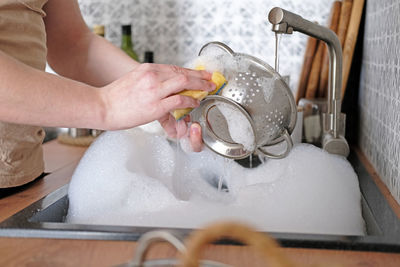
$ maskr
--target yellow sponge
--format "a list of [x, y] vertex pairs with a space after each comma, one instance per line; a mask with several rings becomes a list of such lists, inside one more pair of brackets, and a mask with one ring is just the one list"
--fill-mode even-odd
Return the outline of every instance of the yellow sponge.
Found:
[[224, 76], [219, 72], [215, 72], [212, 74], [212, 78], [211, 81], [216, 85], [216, 89], [213, 91], [208, 93], [208, 95], [214, 95], [218, 93], [219, 93], [220, 90], [225, 86], [227, 82]]
[[[218, 72], [214, 72], [212, 75], [211, 83], [212, 82], [216, 85], [216, 89], [214, 91], [210, 92], [199, 90], [184, 90], [177, 94], [185, 96], [189, 96], [196, 99], [200, 101], [204, 99], [207, 95], [213, 95], [219, 93], [220, 90], [225, 86], [227, 82], [225, 78], [222, 74]], [[192, 108], [187, 108], [183, 109], [180, 109], [174, 110], [172, 114], [176, 120], [180, 120], [192, 110]], [[195, 68], [197, 69], [195, 70], [203, 70], [206, 69], [202, 66], [199, 66]]]

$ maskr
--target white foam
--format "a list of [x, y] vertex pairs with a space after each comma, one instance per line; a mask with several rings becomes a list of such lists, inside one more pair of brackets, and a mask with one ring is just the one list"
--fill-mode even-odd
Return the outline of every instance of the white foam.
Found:
[[233, 141], [237, 143], [242, 144], [245, 150], [253, 152], [255, 148], [255, 136], [253, 130], [249, 121], [246, 116], [239, 111], [235, 107], [225, 103], [221, 102], [216, 105], [217, 107], [225, 118], [228, 126], [229, 133]]
[[156, 119], [155, 121], [139, 126], [137, 127], [139, 127], [145, 131], [152, 134], [162, 135], [166, 134], [165, 133], [162, 127], [158, 121]]
[[[104, 133], [91, 146], [85, 154], [74, 173], [69, 190], [69, 203], [68, 222], [74, 223], [189, 228], [196, 228], [213, 221], [223, 219], [232, 219], [253, 224], [260, 230], [265, 231], [359, 235], [364, 234], [364, 223], [361, 215], [360, 194], [357, 177], [349, 163], [343, 158], [329, 154], [316, 147], [302, 144], [295, 146], [287, 158], [280, 160], [270, 160], [255, 169], [246, 169], [207, 150], [197, 153], [186, 154], [176, 150], [176, 146], [166, 140], [163, 136], [147, 133], [140, 128], [130, 130]], [[216, 186], [221, 175], [230, 193], [217, 192]]]
[[199, 66], [203, 66], [207, 71], [212, 72], [218, 71], [223, 74], [226, 79], [231, 84], [236, 73], [241, 72], [245, 73], [249, 71], [250, 62], [246, 59], [239, 55], [234, 56], [216, 47], [210, 47], [203, 51], [201, 56], [199, 56], [185, 64], [185, 67], [194, 69]]

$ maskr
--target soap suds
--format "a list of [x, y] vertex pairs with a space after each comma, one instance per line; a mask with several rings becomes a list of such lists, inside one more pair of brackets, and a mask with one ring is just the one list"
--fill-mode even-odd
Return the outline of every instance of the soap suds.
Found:
[[[236, 220], [253, 224], [261, 231], [357, 235], [364, 235], [364, 223], [361, 213], [361, 197], [357, 177], [351, 166], [344, 158], [329, 154], [322, 150], [311, 145], [303, 144], [296, 145], [287, 157], [281, 160], [269, 160], [257, 168], [247, 170], [233, 161], [229, 161], [207, 150], [197, 153], [185, 153], [179, 150], [177, 155], [176, 145], [161, 135], [148, 133], [139, 128], [128, 130], [103, 133], [89, 148], [76, 169], [69, 187], [69, 209], [67, 219], [68, 223], [144, 226], [155, 227], [197, 228], [215, 220], [228, 219]], [[217, 184], [221, 175], [230, 192], [218, 192]]]
[[235, 107], [225, 103], [221, 102], [216, 105], [219, 110], [225, 118], [227, 123], [229, 133], [233, 141], [239, 144], [242, 144], [245, 150], [253, 152], [255, 148], [255, 136], [253, 130], [249, 121], [246, 116], [239, 111]]

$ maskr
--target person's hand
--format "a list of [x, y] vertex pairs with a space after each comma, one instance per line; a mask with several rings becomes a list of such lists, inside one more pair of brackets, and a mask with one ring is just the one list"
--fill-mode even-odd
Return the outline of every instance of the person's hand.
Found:
[[[142, 64], [126, 75], [112, 83], [102, 88], [102, 97], [105, 104], [105, 120], [106, 128], [110, 130], [125, 129], [148, 123], [155, 120], [164, 119], [174, 110], [180, 108], [194, 108], [199, 105], [199, 101], [189, 97], [175, 94], [185, 89], [212, 91], [215, 89], [215, 83], [209, 82], [212, 74], [205, 71], [201, 71], [191, 70], [170, 65], [148, 64]], [[164, 127], [169, 131], [169, 127]]]
[[187, 124], [190, 120], [190, 117], [188, 116], [177, 122], [171, 114], [167, 114], [158, 120], [170, 138], [180, 138], [185, 135], [189, 134], [189, 136], [191, 147], [194, 152], [200, 152], [203, 146], [202, 137], [201, 126], [197, 123], [192, 123], [190, 126], [189, 133], [187, 133], [188, 129]]

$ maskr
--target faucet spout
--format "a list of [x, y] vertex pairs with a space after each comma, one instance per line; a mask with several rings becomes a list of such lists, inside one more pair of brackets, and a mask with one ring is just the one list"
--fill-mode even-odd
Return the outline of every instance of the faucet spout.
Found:
[[[326, 149], [332, 150], [332, 153], [348, 156], [349, 150], [348, 145], [344, 137], [339, 136], [339, 131], [341, 108], [342, 65], [342, 50], [340, 42], [336, 34], [328, 28], [309, 21], [296, 14], [290, 12], [278, 7], [274, 7], [269, 13], [268, 18], [272, 25], [272, 32], [290, 34], [294, 31], [300, 32], [320, 40], [324, 41], [327, 45], [329, 53], [329, 69], [328, 92], [326, 122], [324, 126], [323, 147]], [[333, 139], [335, 140], [334, 145], [331, 145]]]
[[272, 31], [276, 32], [274, 33], [279, 33], [292, 34], [293, 30], [293, 28], [288, 26], [288, 24], [286, 23], [281, 23], [277, 24], [273, 24]]

